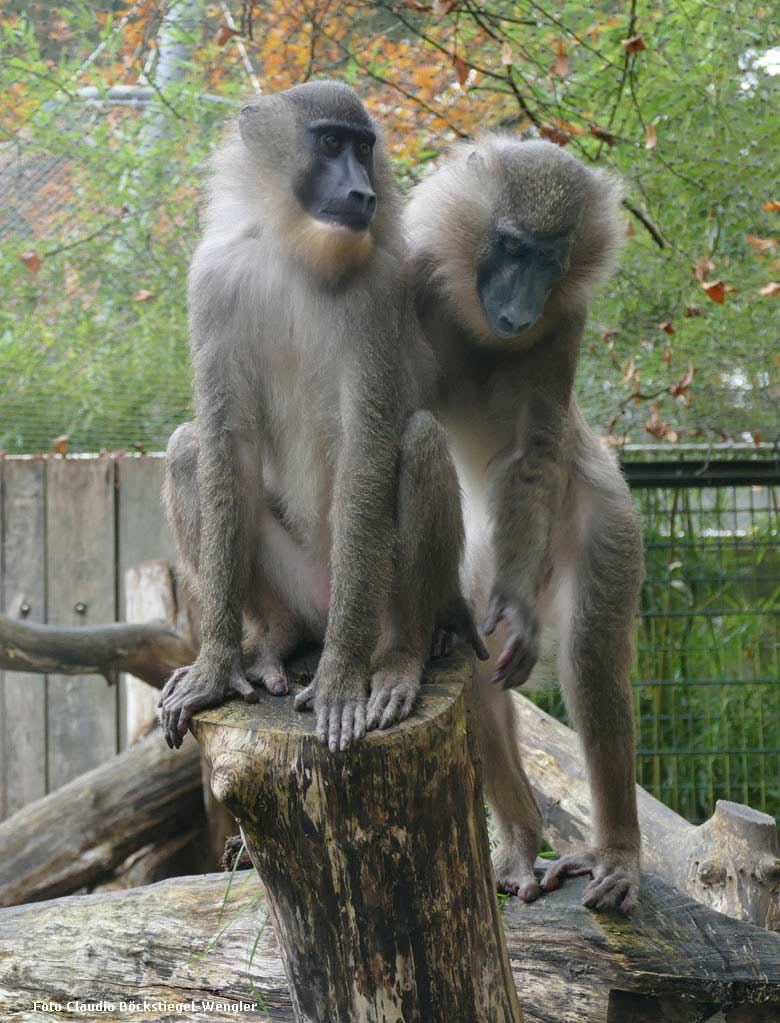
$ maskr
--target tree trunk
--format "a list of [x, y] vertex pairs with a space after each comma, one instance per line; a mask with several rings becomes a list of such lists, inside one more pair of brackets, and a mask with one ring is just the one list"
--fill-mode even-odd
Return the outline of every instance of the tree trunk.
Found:
[[313, 737], [313, 715], [296, 713], [290, 700], [264, 694], [256, 706], [237, 701], [198, 715], [192, 728], [212, 767], [211, 784], [216, 795], [239, 820], [252, 860], [264, 882], [280, 940], [296, 1023], [377, 1023], [401, 1019], [406, 1023], [519, 1023], [521, 1016], [511, 978], [494, 889], [478, 765], [466, 726], [466, 694], [472, 671], [471, 662], [459, 660], [436, 672], [414, 717], [390, 732], [374, 732], [345, 754], [333, 755]]
[[[780, 930], [780, 848], [775, 820], [768, 815], [739, 804], [719, 800], [712, 818], [699, 827], [693, 825], [637, 786], [644, 868], [657, 874], [685, 894], [726, 915], [774, 930]], [[584, 764], [576, 734], [520, 695], [514, 694], [521, 721], [521, 739], [526, 770], [544, 812], [546, 836], [557, 853], [573, 851], [589, 843], [590, 823], [590, 799]]]
[[[174, 1018], [199, 1023], [223, 1023], [234, 1020], [292, 1023], [295, 1017], [266, 897], [254, 871], [241, 871], [232, 879], [226, 874], [174, 879], [134, 891], [73, 897], [0, 911], [0, 1018], [6, 1023], [51, 1023], [53, 1012], [33, 1009], [34, 1000], [59, 1003], [58, 1020], [82, 1023], [133, 1023], [140, 1020]], [[630, 920], [590, 912], [580, 904], [586, 879], [575, 879], [528, 907], [515, 897], [506, 901], [503, 919], [514, 981], [523, 994], [523, 1023], [700, 1023], [722, 1009], [724, 1023], [776, 1023], [780, 1016], [780, 936], [730, 920], [676, 893], [655, 877], [645, 876], [641, 904]], [[380, 976], [386, 965], [386, 948], [378, 948], [371, 965]], [[393, 1023], [409, 1023], [400, 1003], [385, 1018]], [[105, 1004], [90, 1011], [67, 1006], [74, 999]], [[461, 899], [465, 891], [446, 887], [439, 899]], [[458, 955], [444, 964], [450, 971], [466, 968]], [[466, 1011], [451, 1016], [451, 1023], [472, 1023]], [[391, 918], [385, 924], [392, 933], [400, 926]], [[351, 1023], [364, 1023], [368, 1016], [356, 1014]], [[174, 1010], [175, 1003], [188, 1003], [186, 1010]], [[120, 1002], [137, 1004], [121, 1010]]]
[[178, 752], [168, 750], [159, 732], [45, 797], [30, 804], [0, 824], [0, 907], [55, 897], [106, 880], [134, 851], [177, 835], [205, 827], [199, 748], [190, 738]]

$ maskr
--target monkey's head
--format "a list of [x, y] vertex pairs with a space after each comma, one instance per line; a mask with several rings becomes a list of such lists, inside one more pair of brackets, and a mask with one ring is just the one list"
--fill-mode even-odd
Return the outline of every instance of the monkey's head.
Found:
[[618, 214], [621, 191], [614, 179], [590, 169], [560, 147], [546, 141], [518, 141], [495, 135], [475, 144], [462, 146], [414, 190], [406, 215], [406, 224], [416, 262], [428, 271], [453, 308], [454, 313], [479, 342], [494, 347], [526, 347], [541, 337], [545, 315], [564, 304], [570, 309], [589, 300], [592, 288], [610, 269], [622, 235]]
[[328, 278], [336, 277], [367, 260], [387, 218], [386, 202], [393, 206], [395, 199], [390, 170], [378, 128], [353, 90], [341, 82], [317, 81], [299, 85], [277, 94], [260, 97], [242, 109], [239, 120], [240, 137], [256, 169], [266, 215], [275, 217], [282, 239], [301, 259]]

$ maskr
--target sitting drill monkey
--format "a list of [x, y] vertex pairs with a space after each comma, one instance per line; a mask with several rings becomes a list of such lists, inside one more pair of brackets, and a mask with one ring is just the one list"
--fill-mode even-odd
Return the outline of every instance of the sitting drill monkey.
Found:
[[202, 239], [191, 265], [189, 298], [196, 420], [177, 429], [167, 449], [165, 497], [183, 566], [200, 611], [202, 643], [196, 663], [173, 674], [161, 696], [161, 716], [168, 743], [178, 747], [194, 713], [235, 693], [255, 701], [254, 682], [280, 695], [288, 691], [283, 659], [305, 638], [325, 641], [315, 680], [296, 700], [297, 707], [315, 706], [317, 734], [334, 750], [343, 749], [373, 727], [386, 727], [410, 714], [436, 629], [461, 636], [486, 656], [459, 587], [463, 533], [457, 480], [439, 424], [421, 406], [430, 364], [406, 286], [399, 203], [379, 130], [351, 89], [336, 82], [313, 82], [257, 100], [241, 111], [237, 131], [216, 155]]
[[[634, 732], [629, 676], [635, 613], [642, 573], [642, 549], [638, 516], [616, 462], [585, 423], [572, 390], [592, 290], [609, 270], [624, 231], [619, 213], [620, 191], [613, 179], [588, 168], [554, 144], [493, 137], [460, 148], [415, 189], [406, 212], [419, 319], [440, 366], [439, 413], [445, 426], [464, 492], [468, 564], [478, 567], [470, 595], [482, 600], [486, 632], [504, 634], [492, 685], [483, 670], [475, 691], [486, 784], [502, 840], [494, 860], [499, 888], [531, 901], [541, 893], [532, 869], [540, 844], [542, 820], [519, 757], [516, 712], [507, 688], [524, 684], [537, 660], [543, 624], [558, 631], [558, 675], [586, 755], [593, 802], [593, 849], [561, 858], [544, 877], [541, 888], [553, 889], [565, 875], [591, 873], [584, 902], [593, 908], [631, 910], [638, 896], [640, 842], [635, 791]], [[493, 564], [485, 581], [484, 564]]]

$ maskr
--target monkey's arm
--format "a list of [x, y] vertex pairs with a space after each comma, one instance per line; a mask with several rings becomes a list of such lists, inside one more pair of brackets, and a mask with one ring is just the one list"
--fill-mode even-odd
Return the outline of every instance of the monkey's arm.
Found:
[[388, 598], [394, 530], [394, 503], [399, 441], [394, 421], [396, 414], [388, 404], [388, 387], [380, 400], [364, 393], [346, 397], [343, 420], [345, 438], [337, 467], [331, 514], [332, 535], [331, 554], [332, 591], [324, 648], [314, 682], [295, 699], [299, 709], [313, 703], [318, 737], [333, 750], [345, 748], [365, 734], [367, 692], [371, 658], [378, 639], [381, 608]]
[[[200, 440], [197, 471], [201, 518], [201, 532], [198, 556], [202, 641], [200, 652], [194, 665], [177, 670], [164, 687], [159, 704], [163, 731], [170, 746], [180, 746], [193, 714], [200, 710], [220, 703], [233, 691], [252, 703], [259, 698], [244, 673], [241, 658], [242, 612], [246, 589], [245, 522], [242, 513], [241, 476], [237, 432], [234, 425], [234, 401], [226, 384], [227, 366], [214, 357], [207, 359], [196, 354], [195, 365], [197, 422]], [[197, 341], [198, 323], [194, 321], [193, 330]]]
[[[538, 658], [539, 628], [538, 603], [552, 568], [551, 534], [564, 497], [567, 474], [566, 434], [579, 335], [567, 332], [558, 336], [544, 351], [533, 352], [510, 372], [510, 387], [503, 392], [507, 408], [497, 410], [500, 417], [513, 420], [514, 431], [510, 446], [497, 461], [489, 488], [495, 577], [483, 631], [492, 634], [499, 620], [506, 622], [507, 642], [497, 661], [494, 680], [506, 688], [526, 682]], [[511, 387], [511, 376], [515, 376], [517, 386]]]

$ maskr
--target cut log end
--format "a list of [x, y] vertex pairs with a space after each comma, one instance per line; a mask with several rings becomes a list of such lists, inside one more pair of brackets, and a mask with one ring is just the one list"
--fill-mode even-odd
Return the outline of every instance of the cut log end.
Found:
[[235, 703], [199, 714], [192, 727], [212, 767], [212, 788], [239, 820], [252, 860], [265, 884], [283, 953], [297, 1020], [315, 1023], [341, 1023], [402, 1018], [408, 1023], [445, 1023], [459, 1018], [481, 1023], [519, 1023], [521, 1017], [511, 976], [495, 894], [483, 808], [481, 778], [466, 727], [466, 695], [472, 662], [455, 658], [436, 669], [413, 717], [394, 729], [372, 733], [345, 753], [333, 755], [315, 739], [313, 715], [295, 712], [291, 698], [262, 696], [258, 704]]

